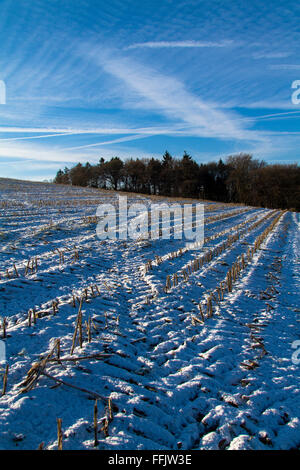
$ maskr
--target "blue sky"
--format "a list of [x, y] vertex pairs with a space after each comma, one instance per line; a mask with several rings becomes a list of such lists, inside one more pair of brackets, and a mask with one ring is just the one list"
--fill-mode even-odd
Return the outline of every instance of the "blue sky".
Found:
[[37, 180], [53, 178], [57, 170], [80, 161], [97, 162], [100, 157], [160, 157], [166, 149], [179, 158], [185, 150], [199, 162], [205, 162], [239, 152], [246, 151], [269, 162], [299, 162], [300, 134], [300, 105], [292, 103], [292, 83], [300, 78], [300, 5], [298, 1], [182, 0], [109, 0], [0, 0], [0, 80], [6, 85], [6, 104], [0, 104], [0, 176]]

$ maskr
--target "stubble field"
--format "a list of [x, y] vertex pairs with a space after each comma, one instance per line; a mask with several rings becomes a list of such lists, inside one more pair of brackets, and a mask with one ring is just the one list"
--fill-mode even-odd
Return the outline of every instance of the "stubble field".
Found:
[[[96, 233], [96, 208], [103, 203], [115, 204], [116, 194], [109, 191], [0, 179], [0, 338], [6, 350], [6, 362], [1, 362], [0, 433], [0, 449], [56, 449], [61, 446], [65, 449], [300, 449], [300, 408], [299, 389], [300, 367], [295, 359], [294, 342], [300, 339], [299, 322], [300, 256], [299, 213], [210, 202], [205, 202], [205, 239], [203, 248], [191, 247], [183, 240], [99, 240]], [[141, 202], [149, 206], [152, 200], [143, 195], [128, 195], [128, 203]], [[58, 437], [57, 419], [61, 420], [61, 443]]]

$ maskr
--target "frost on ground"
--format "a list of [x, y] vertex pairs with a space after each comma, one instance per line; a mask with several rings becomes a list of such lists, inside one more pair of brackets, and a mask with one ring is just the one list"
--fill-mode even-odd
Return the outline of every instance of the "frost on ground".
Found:
[[[99, 241], [96, 235], [96, 209], [99, 203], [116, 201], [113, 192], [0, 179], [0, 288], [1, 342], [5, 344], [8, 369], [6, 392], [0, 399], [0, 449], [57, 449], [57, 418], [62, 419], [63, 449], [300, 449], [300, 408], [299, 385], [300, 367], [292, 357], [298, 357], [291, 345], [299, 339], [299, 214], [207, 202], [205, 206], [205, 243], [202, 249], [189, 249], [183, 240]], [[97, 399], [97, 444], [95, 448], [94, 404]], [[152, 202], [145, 196], [131, 196], [129, 202]], [[4, 360], [1, 364], [1, 390], [5, 367]]]

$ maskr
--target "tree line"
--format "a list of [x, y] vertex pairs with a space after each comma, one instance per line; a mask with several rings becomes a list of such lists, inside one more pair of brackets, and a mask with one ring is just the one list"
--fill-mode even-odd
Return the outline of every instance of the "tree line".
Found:
[[254, 159], [252, 155], [243, 153], [227, 157], [225, 161], [212, 162], [198, 164], [186, 151], [180, 159], [172, 157], [167, 150], [161, 159], [154, 158], [148, 159], [129, 159], [124, 162], [117, 156], [106, 162], [102, 157], [96, 165], [78, 163], [71, 168], [66, 168], [57, 172], [54, 183], [106, 189], [110, 189], [154, 195], [207, 199], [223, 202], [243, 203], [247, 205], [275, 208], [300, 210], [300, 168], [298, 164], [268, 164], [262, 160]]

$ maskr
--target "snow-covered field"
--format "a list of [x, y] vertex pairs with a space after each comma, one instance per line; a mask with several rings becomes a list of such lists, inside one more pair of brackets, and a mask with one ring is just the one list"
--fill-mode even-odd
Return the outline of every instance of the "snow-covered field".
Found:
[[[8, 369], [6, 392], [0, 399], [0, 449], [36, 449], [42, 444], [44, 449], [57, 449], [57, 419], [62, 419], [63, 449], [300, 449], [300, 370], [292, 344], [300, 338], [299, 213], [285, 212], [213, 203], [205, 203], [205, 243], [202, 249], [189, 249], [184, 240], [100, 241], [96, 234], [96, 209], [99, 204], [117, 200], [113, 192], [0, 179], [0, 291], [1, 341], [5, 344]], [[130, 195], [129, 202], [151, 203], [150, 197]], [[97, 447], [95, 447], [94, 405], [97, 398]], [[1, 363], [1, 388], [5, 365]]]

